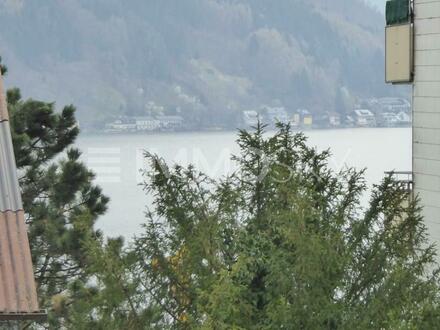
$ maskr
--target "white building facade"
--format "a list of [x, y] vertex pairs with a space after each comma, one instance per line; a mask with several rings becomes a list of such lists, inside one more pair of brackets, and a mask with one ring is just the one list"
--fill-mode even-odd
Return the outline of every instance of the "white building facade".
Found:
[[414, 191], [420, 198], [424, 211], [425, 221], [432, 240], [440, 245], [440, 0], [414, 0], [414, 71], [413, 94], [413, 171]]

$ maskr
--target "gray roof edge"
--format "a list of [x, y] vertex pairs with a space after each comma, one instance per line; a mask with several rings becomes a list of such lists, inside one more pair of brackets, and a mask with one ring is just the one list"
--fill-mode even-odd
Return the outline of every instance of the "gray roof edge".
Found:
[[8, 121], [0, 122], [0, 212], [11, 211], [23, 210], [21, 194], [19, 187], [15, 158], [13, 150], [12, 142], [9, 123]]

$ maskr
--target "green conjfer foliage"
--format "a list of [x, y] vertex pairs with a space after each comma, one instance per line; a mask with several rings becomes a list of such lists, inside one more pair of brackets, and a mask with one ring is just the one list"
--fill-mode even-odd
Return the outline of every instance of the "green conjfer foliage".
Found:
[[22, 99], [19, 89], [15, 88], [7, 91], [7, 100], [14, 148], [27, 223], [37, 286], [41, 307], [49, 310], [49, 324], [54, 328], [59, 328], [63, 322], [63, 315], [59, 315], [59, 308], [53, 307], [58, 304], [57, 300], [66, 293], [69, 285], [75, 281], [86, 281], [90, 276], [87, 271], [87, 252], [82, 245], [83, 241], [92, 237], [98, 238], [101, 234], [94, 229], [94, 224], [98, 216], [105, 212], [108, 198], [103, 195], [100, 188], [92, 183], [94, 176], [80, 160], [80, 152], [72, 146], [79, 132], [75, 118], [75, 107], [67, 106], [57, 113], [54, 104], [30, 99], [26, 101]]
[[395, 329], [433, 328], [440, 321], [439, 298], [439, 279], [433, 246], [427, 245], [427, 235], [416, 199], [412, 201], [406, 188], [388, 176], [381, 184], [374, 187], [368, 208], [363, 209], [359, 201], [366, 188], [363, 172], [350, 169], [334, 172], [328, 167], [329, 151], [320, 152], [307, 146], [305, 137], [301, 134], [293, 134], [288, 126], [280, 125], [275, 135], [266, 137], [263, 126], [259, 125], [254, 132], [240, 131], [238, 141], [241, 151], [235, 158], [239, 169], [229, 177], [217, 181], [209, 178], [192, 167], [168, 166], [158, 156], [146, 155], [152, 165], [145, 188], [154, 198], [154, 209], [149, 212], [144, 234], [135, 239], [135, 251], [139, 268], [134, 273], [145, 292], [145, 300], [158, 306], [164, 323], [170, 328], [193, 329]]

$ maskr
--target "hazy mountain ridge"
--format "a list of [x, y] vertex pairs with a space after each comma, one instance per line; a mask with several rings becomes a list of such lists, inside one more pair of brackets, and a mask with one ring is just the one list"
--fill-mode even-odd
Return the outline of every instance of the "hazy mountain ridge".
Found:
[[353, 98], [386, 95], [390, 92], [383, 83], [383, 17], [360, 0], [187, 0], [183, 1], [171, 0], [154, 1], [134, 0], [123, 2], [116, 0], [50, 0], [42, 2], [3, 0], [1, 4], [0, 25], [0, 51], [11, 70], [7, 83], [21, 85], [25, 94], [65, 103], [78, 104], [80, 118], [84, 120], [102, 120], [109, 116], [123, 114], [145, 113], [145, 104], [152, 101], [172, 111], [178, 106], [184, 115], [206, 124], [233, 123], [240, 110], [257, 107], [263, 104], [281, 104], [292, 110], [298, 107], [308, 108], [315, 112], [335, 109], [336, 96], [342, 88], [347, 89]]

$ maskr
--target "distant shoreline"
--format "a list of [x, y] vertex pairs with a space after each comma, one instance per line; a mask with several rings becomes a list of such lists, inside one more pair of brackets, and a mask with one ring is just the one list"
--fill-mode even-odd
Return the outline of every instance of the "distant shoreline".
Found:
[[[251, 130], [253, 129], [249, 126], [248, 128], [212, 129], [185, 130], [165, 131], [131, 131], [111, 132], [107, 132], [100, 130], [87, 130], [81, 131], [81, 136], [110, 136], [137, 135], [141, 136], [150, 135], [160, 135], [183, 134], [206, 133], [226, 133], [237, 132], [242, 129]], [[336, 127], [324, 127], [302, 128], [298, 128], [294, 127], [291, 129], [295, 132], [327, 131], [339, 130], [356, 129], [390, 129], [407, 128], [411, 128], [411, 125], [401, 125], [403, 126], [381, 127], [377, 126], [367, 127], [356, 126]], [[276, 131], [276, 129], [272, 127], [266, 128], [267, 132]]]

